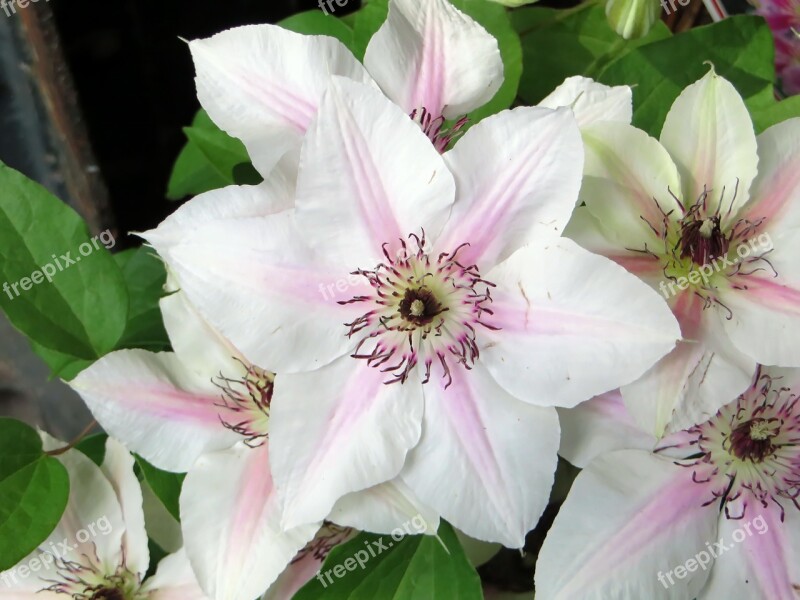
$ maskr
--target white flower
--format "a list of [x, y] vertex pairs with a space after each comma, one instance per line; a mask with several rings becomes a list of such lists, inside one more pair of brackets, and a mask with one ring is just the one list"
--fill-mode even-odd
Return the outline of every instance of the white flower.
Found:
[[[378, 87], [409, 116], [415, 119], [438, 148], [444, 149], [465, 123], [460, 118], [489, 101], [503, 83], [503, 65], [496, 40], [480, 25], [445, 0], [390, 0], [388, 19], [370, 41], [362, 65], [341, 42], [331, 37], [300, 35], [272, 25], [238, 27], [189, 44], [196, 67], [198, 98], [216, 124], [231, 135], [243, 141], [256, 168], [266, 177], [284, 156], [295, 154], [319, 107], [319, 103], [332, 75], [343, 76]], [[452, 131], [444, 129], [446, 120], [458, 120]]]
[[663, 293], [681, 324], [684, 341], [639, 381], [622, 389], [623, 399], [639, 425], [657, 436], [707, 420], [727, 399], [741, 393], [750, 382], [757, 363], [790, 367], [800, 365], [800, 271], [798, 267], [798, 208], [800, 204], [800, 118], [775, 125], [756, 138], [747, 109], [732, 85], [712, 71], [682, 92], [669, 112], [659, 142], [630, 126], [619, 123], [594, 123], [583, 129], [587, 152], [584, 186], [581, 195], [587, 206], [577, 210], [567, 233], [588, 248], [608, 256]]
[[[175, 271], [192, 303], [252, 362], [278, 372], [271, 408], [271, 462], [287, 528], [324, 519], [342, 496], [398, 478], [425, 504], [473, 537], [519, 547], [546, 504], [556, 462], [558, 427], [554, 406], [570, 406], [636, 378], [674, 346], [679, 331], [663, 300], [623, 269], [559, 237], [575, 205], [580, 182], [583, 146], [569, 109], [522, 108], [490, 117], [472, 128], [442, 157], [404, 112], [371, 87], [336, 77], [303, 144], [294, 209], [259, 217], [218, 220], [196, 218], [198, 202], [213, 206], [204, 196], [186, 206], [196, 217], [181, 211], [146, 236]], [[258, 195], [260, 188], [227, 188], [232, 204]]]
[[[180, 500], [181, 522], [186, 552], [202, 588], [213, 600], [251, 600], [264, 592], [286, 571], [268, 598], [287, 600], [308, 577], [308, 562], [319, 564], [324, 557], [319, 542], [344, 530], [318, 522], [283, 531], [269, 461], [270, 407], [275, 376], [248, 362], [233, 345], [210, 327], [196, 312], [180, 291], [161, 300], [161, 312], [175, 353], [154, 353], [141, 350], [122, 350], [106, 356], [80, 374], [70, 385], [79, 392], [101, 425], [158, 468], [187, 473]], [[438, 516], [417, 503], [401, 482], [389, 483], [342, 498], [333, 509], [330, 517], [346, 527], [369, 528], [385, 533], [420, 513], [430, 534], [438, 529]], [[211, 203], [198, 202], [183, 213], [193, 215], [201, 208], [215, 206], [214, 212], [201, 212], [205, 218], [221, 219], [229, 211], [245, 214], [247, 195], [239, 195], [240, 203], [225, 189], [205, 196]], [[252, 203], [248, 210], [270, 210], [274, 205]]]
[[653, 451], [652, 439], [632, 433], [626, 421], [596, 416], [619, 412], [622, 406], [611, 398], [596, 399], [579, 407], [565, 419], [574, 433], [580, 430], [588, 444], [563, 448], [568, 459], [589, 463], [577, 478], [540, 552], [536, 574], [536, 597], [545, 600], [625, 600], [630, 598], [665, 599], [695, 598], [699, 600], [765, 598], [794, 600], [798, 594], [800, 538], [800, 405], [800, 369], [761, 368], [747, 391], [704, 423], [670, 435]]
[[[104, 463], [100, 468], [78, 450], [70, 450], [57, 457], [69, 473], [70, 493], [66, 510], [55, 530], [37, 549], [15, 567], [0, 574], [0, 598], [12, 600], [59, 600], [67, 595], [78, 600], [207, 600], [196, 581], [183, 549], [162, 560], [155, 575], [145, 580], [150, 558], [142, 504], [142, 490], [133, 470], [134, 460], [125, 448], [113, 439], [108, 439]], [[43, 435], [46, 451], [61, 448], [64, 444]]]

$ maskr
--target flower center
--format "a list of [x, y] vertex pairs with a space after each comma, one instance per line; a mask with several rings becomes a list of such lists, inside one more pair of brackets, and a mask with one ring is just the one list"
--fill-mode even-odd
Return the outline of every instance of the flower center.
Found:
[[359, 339], [352, 357], [367, 360], [369, 365], [390, 374], [389, 383], [404, 383], [417, 364], [425, 365], [424, 383], [429, 382], [433, 365], [438, 364], [448, 385], [452, 382], [450, 364], [454, 362], [469, 369], [480, 355], [476, 339], [478, 326], [495, 329], [483, 319], [493, 313], [485, 306], [491, 302], [490, 289], [494, 285], [481, 278], [477, 265], [464, 266], [456, 257], [465, 244], [451, 252], [432, 257], [425, 249], [425, 238], [412, 235], [408, 237], [417, 248], [412, 250], [404, 239], [396, 256], [390, 256], [385, 244], [383, 250], [385, 261], [372, 270], [359, 270], [353, 274], [365, 277], [372, 290], [372, 294], [356, 296], [342, 304], [363, 303], [367, 310], [361, 317], [348, 324], [348, 336]]
[[788, 501], [800, 509], [800, 410], [799, 397], [789, 389], [775, 385], [779, 381], [759, 371], [752, 387], [735, 401], [725, 406], [710, 420], [689, 430], [696, 437], [683, 445], [694, 457], [678, 463], [691, 469], [693, 482], [709, 487], [712, 496], [708, 504], [720, 500], [727, 516], [734, 519], [743, 517], [750, 499], [754, 498], [764, 507], [771, 506], [783, 516], [784, 504]]
[[96, 591], [90, 598], [90, 600], [126, 600], [123, 592], [116, 588], [111, 588], [105, 587], [101, 589]]
[[732, 433], [730, 439], [731, 452], [741, 460], [749, 460], [753, 462], [761, 462], [776, 450], [771, 441], [779, 429], [779, 424], [763, 419], [754, 419], [738, 426]]
[[688, 222], [682, 223], [679, 245], [679, 254], [682, 259], [690, 259], [696, 266], [703, 266], [709, 264], [712, 260], [727, 255], [730, 245], [730, 241], [721, 230], [719, 216], [713, 216], [701, 219], [690, 218]]
[[245, 371], [244, 377], [236, 378], [229, 378], [221, 374], [212, 381], [222, 391], [221, 402], [218, 406], [223, 409], [226, 415], [220, 417], [222, 424], [227, 428], [243, 436], [246, 444], [254, 447], [262, 445], [267, 436], [271, 401], [274, 388], [274, 375], [258, 367], [241, 363]]

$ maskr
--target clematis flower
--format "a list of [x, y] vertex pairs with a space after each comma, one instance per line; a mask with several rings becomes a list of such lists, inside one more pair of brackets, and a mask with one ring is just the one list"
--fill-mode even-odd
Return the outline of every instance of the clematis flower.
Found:
[[[388, 19], [370, 41], [362, 65], [341, 42], [331, 37], [299, 35], [274, 25], [245, 26], [222, 32], [210, 38], [191, 42], [190, 49], [195, 63], [198, 96], [203, 107], [215, 123], [230, 135], [243, 141], [256, 168], [266, 177], [284, 155], [296, 155], [306, 130], [317, 112], [320, 100], [332, 76], [342, 76], [378, 87], [422, 128], [438, 149], [444, 150], [466, 123], [465, 115], [489, 101], [503, 83], [503, 65], [496, 40], [485, 29], [446, 0], [390, 0]], [[445, 126], [448, 121], [455, 122], [452, 128]]]
[[[643, 438], [628, 438], [629, 448], [601, 452], [578, 476], [545, 541], [536, 565], [536, 597], [545, 600], [617, 599], [746, 598], [794, 599], [798, 593], [798, 558], [800, 551], [800, 430], [800, 369], [759, 368], [750, 387], [706, 422], [664, 438], [654, 452]], [[603, 429], [607, 435], [610, 421], [599, 421], [583, 431], [590, 437]], [[587, 447], [570, 449], [588, 458], [591, 453]], [[607, 443], [595, 437], [594, 450]], [[615, 431], [624, 434], [628, 426], [623, 423]]]
[[[70, 480], [70, 495], [64, 515], [54, 531], [37, 549], [15, 567], [0, 574], [0, 597], [4, 600], [57, 600], [67, 596], [82, 600], [206, 600], [194, 577], [183, 550], [162, 559], [154, 576], [145, 579], [150, 560], [142, 503], [142, 490], [133, 470], [134, 460], [125, 448], [113, 439], [106, 442], [106, 453], [103, 465], [99, 467], [77, 450], [69, 450], [57, 457], [67, 470]], [[46, 450], [52, 451], [65, 445], [43, 434]]]
[[474, 126], [442, 157], [405, 113], [373, 88], [337, 77], [327, 92], [302, 148], [294, 209], [262, 217], [198, 223], [177, 213], [172, 222], [144, 235], [175, 272], [192, 304], [250, 360], [278, 373], [271, 404], [270, 459], [287, 529], [324, 518], [342, 496], [399, 478], [420, 502], [472, 537], [519, 547], [544, 509], [555, 470], [559, 426], [553, 405], [571, 406], [638, 376], [673, 347], [680, 332], [662, 299], [618, 266], [559, 237], [574, 207], [580, 182], [581, 139], [570, 109], [521, 108], [491, 117]]
[[[344, 528], [317, 521], [283, 532], [269, 462], [270, 407], [275, 376], [247, 361], [239, 351], [205, 322], [179, 291], [161, 300], [161, 309], [174, 352], [154, 353], [141, 350], [123, 350], [106, 356], [80, 374], [70, 385], [81, 395], [100, 424], [157, 467], [174, 472], [187, 472], [180, 499], [181, 521], [186, 552], [202, 588], [213, 600], [251, 600], [269, 589], [269, 600], [287, 599], [314, 573], [308, 574], [308, 564], [319, 564], [325, 555], [320, 549], [324, 540], [347, 534], [349, 527], [374, 528], [385, 534], [414, 516], [421, 515], [430, 534], [438, 530], [438, 516], [415, 502], [401, 482], [392, 482], [342, 498], [330, 513]], [[235, 197], [226, 189], [210, 193], [178, 216], [219, 221], [231, 215], [260, 214], [279, 208], [286, 199], [278, 179], [258, 187], [263, 195], [243, 193]], [[163, 231], [168, 232], [172, 222], [166, 222]], [[285, 570], [281, 581], [269, 588]], [[388, 531], [379, 528], [383, 525], [392, 525]]]
[[800, 172], [797, 144], [800, 120], [794, 119], [775, 125], [756, 138], [747, 109], [732, 85], [712, 71], [682, 92], [669, 111], [659, 142], [631, 126], [618, 123], [594, 123], [582, 129], [587, 152], [584, 184], [581, 196], [587, 206], [577, 209], [568, 234], [588, 248], [611, 258], [663, 293], [681, 324], [684, 341], [640, 380], [622, 388], [622, 395], [637, 424], [656, 436], [691, 426], [714, 415], [726, 398], [734, 397], [748, 387], [757, 363], [785, 366], [800, 365], [800, 343], [792, 328], [800, 325], [800, 294], [796, 261], [798, 239], [795, 232]]

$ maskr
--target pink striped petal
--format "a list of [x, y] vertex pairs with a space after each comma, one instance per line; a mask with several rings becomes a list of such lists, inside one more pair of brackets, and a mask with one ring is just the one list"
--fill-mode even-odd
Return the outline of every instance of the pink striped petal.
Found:
[[326, 258], [343, 264], [350, 271], [359, 268], [370, 268], [383, 259], [383, 244], [392, 255], [409, 234], [421, 235], [423, 231], [429, 239], [436, 239], [449, 215], [455, 192], [453, 179], [439, 154], [419, 128], [398, 108], [378, 92], [366, 86], [336, 77], [324, 99], [318, 119], [312, 127], [303, 146], [296, 202], [297, 223], [308, 244]]
[[500, 329], [481, 332], [481, 359], [501, 385], [516, 397], [537, 405], [572, 407], [592, 397], [633, 381], [673, 348], [680, 335], [677, 323], [664, 302], [653, 290], [610, 260], [589, 253], [570, 240], [560, 239], [543, 246], [527, 246], [483, 277], [494, 283], [491, 324]]
[[372, 83], [366, 71], [341, 42], [331, 37], [299, 35], [274, 25], [256, 25], [236, 28], [224, 31], [210, 38], [191, 42], [190, 48], [197, 73], [196, 82], [199, 101], [217, 125], [229, 134], [243, 141], [256, 168], [266, 177], [283, 156], [298, 149], [306, 130], [314, 117], [331, 75], [340, 75], [366, 83]]
[[464, 264], [476, 264], [485, 272], [531, 240], [559, 237], [573, 212], [578, 195], [583, 152], [577, 125], [570, 110], [563, 108], [556, 111], [533, 107], [524, 107], [489, 117], [468, 131], [452, 150], [445, 155], [445, 160], [456, 178], [458, 193], [452, 216], [437, 247], [442, 251], [449, 251], [463, 244], [469, 244], [458, 256]]
[[201, 374], [188, 367], [173, 353], [152, 353], [141, 350], [121, 350], [106, 356], [84, 371], [69, 384], [80, 394], [97, 420], [106, 431], [159, 468], [179, 472], [186, 472], [203, 452], [229, 447], [238, 439], [236, 435], [224, 428], [220, 421], [219, 407], [221, 392], [211, 381], [212, 374]]
[[537, 600], [621, 600], [631, 598], [653, 600], [683, 600], [697, 597], [708, 576], [708, 571], [698, 570], [681, 579], [672, 575], [672, 585], [666, 575], [696, 555], [716, 540], [719, 510], [717, 506], [701, 506], [707, 499], [707, 488], [693, 482], [691, 472], [664, 459], [640, 451], [625, 450], [604, 455], [595, 461], [578, 476], [547, 537], [538, 559], [535, 579]]
[[271, 409], [272, 468], [280, 492], [285, 513], [283, 526], [290, 527], [326, 518], [337, 500], [349, 493], [366, 489], [394, 478], [401, 470], [407, 453], [419, 441], [423, 408], [422, 387], [414, 372], [405, 383], [386, 384], [387, 375], [379, 369], [368, 366], [366, 361], [347, 356], [315, 372], [278, 375]]
[[366, 52], [364, 64], [386, 94], [409, 115], [414, 109], [425, 108], [435, 118], [441, 115], [448, 119], [461, 116], [483, 105], [492, 98], [503, 82], [503, 65], [496, 40], [479, 24], [456, 8], [446, 0], [391, 0], [388, 19], [371, 40]]
[[766, 255], [769, 263], [757, 263], [743, 267], [742, 272], [753, 272], [748, 275], [741, 274], [732, 280], [731, 289], [725, 290], [722, 301], [730, 311], [730, 318], [724, 321], [726, 331], [736, 348], [761, 364], [794, 367], [800, 367], [800, 269], [798, 258], [800, 251], [800, 233], [796, 229], [771, 237], [774, 251]]
[[251, 600], [265, 592], [305, 544], [312, 539], [321, 523], [310, 524], [284, 531], [280, 524], [280, 509], [269, 465], [269, 450], [267, 444], [253, 449], [241, 443], [228, 451], [206, 455], [200, 458], [185, 480], [180, 500], [182, 524], [187, 554], [201, 586], [210, 598], [217, 600]]
[[749, 505], [744, 518], [740, 520], [721, 519], [719, 539], [724, 543], [726, 549], [715, 562], [710, 580], [700, 596], [700, 600], [725, 600], [736, 597], [796, 600], [800, 591], [800, 512], [790, 505], [783, 523], [780, 518], [780, 511], [774, 504], [766, 508], [755, 502]]
[[795, 118], [780, 123], [768, 129], [757, 137], [759, 160], [758, 176], [753, 184], [750, 201], [743, 209], [742, 218], [755, 223], [763, 219], [767, 220], [762, 228], [774, 235], [800, 227], [800, 118]]
[[499, 387], [485, 368], [479, 363], [471, 370], [454, 368], [452, 385], [447, 388], [445, 380], [434, 380], [425, 386], [425, 411], [422, 440], [410, 455], [401, 477], [424, 503], [430, 506], [456, 527], [471, 537], [518, 548], [523, 546], [526, 533], [534, 527], [547, 503], [556, 467], [559, 432], [557, 416], [553, 409], [537, 407], [519, 401]]

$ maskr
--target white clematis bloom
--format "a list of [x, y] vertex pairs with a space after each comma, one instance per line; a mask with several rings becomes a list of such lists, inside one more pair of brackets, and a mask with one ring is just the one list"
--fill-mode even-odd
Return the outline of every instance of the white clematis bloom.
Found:
[[[0, 574], [0, 600], [59, 600], [67, 596], [80, 600], [207, 600], [196, 580], [183, 550], [164, 558], [160, 563], [155, 575], [144, 580], [150, 560], [142, 503], [142, 490], [133, 470], [134, 460], [128, 451], [114, 439], [108, 439], [104, 463], [99, 467], [78, 450], [69, 450], [57, 457], [69, 473], [70, 493], [65, 512], [53, 533], [32, 553], [15, 567]], [[46, 450], [53, 451], [65, 445], [43, 434]]]
[[727, 398], [734, 397], [748, 387], [758, 363], [789, 367], [800, 366], [800, 339], [795, 333], [800, 324], [800, 273], [797, 262], [800, 195], [800, 118], [775, 125], [756, 138], [745, 104], [731, 84], [712, 71], [683, 91], [670, 110], [659, 141], [630, 126], [619, 123], [593, 123], [583, 129], [587, 153], [582, 199], [587, 205], [577, 210], [567, 234], [592, 250], [611, 258], [663, 293], [681, 324], [684, 341], [640, 380], [621, 389], [623, 397], [637, 424], [655, 436], [688, 427], [713, 416]]
[[[473, 537], [518, 548], [546, 505], [555, 469], [559, 432], [554, 406], [571, 406], [636, 378], [673, 347], [680, 331], [662, 299], [622, 268], [559, 237], [577, 201], [583, 152], [579, 132], [570, 109], [521, 108], [491, 117], [474, 126], [443, 157], [403, 111], [371, 87], [336, 77], [324, 98], [302, 148], [294, 209], [260, 217], [199, 222], [181, 210], [167, 223], [145, 236], [174, 270], [191, 301], [252, 362], [278, 372], [271, 405], [270, 458], [287, 528], [324, 519], [342, 497], [399, 477], [421, 502]], [[257, 194], [258, 188], [231, 188], [224, 192], [232, 196]]]
[[[296, 154], [306, 131], [313, 120], [332, 75], [342, 76], [378, 87], [422, 128], [437, 148], [443, 150], [466, 123], [462, 117], [490, 100], [503, 83], [503, 65], [496, 40], [480, 25], [445, 0], [390, 0], [388, 19], [370, 41], [362, 65], [341, 42], [331, 37], [301, 35], [274, 25], [245, 26], [222, 32], [210, 38], [192, 41], [190, 47], [197, 73], [196, 82], [200, 102], [214, 122], [230, 135], [243, 141], [256, 168], [266, 177], [284, 156]], [[457, 120], [453, 128], [445, 130], [445, 121]]]
[[[432, 534], [438, 527], [438, 516], [417, 503], [401, 482], [387, 484], [340, 499], [330, 515], [346, 527], [316, 522], [283, 532], [269, 461], [270, 406], [275, 376], [248, 362], [241, 353], [199, 316], [180, 291], [161, 300], [162, 315], [175, 353], [154, 353], [142, 350], [123, 350], [108, 355], [81, 373], [71, 384], [88, 405], [100, 424], [157, 467], [175, 472], [188, 472], [180, 499], [183, 534], [187, 555], [203, 589], [213, 600], [251, 600], [269, 588], [289, 565], [288, 572], [270, 593], [270, 600], [286, 599], [309, 578], [308, 564], [319, 564], [325, 555], [319, 551], [321, 540], [345, 536], [348, 527], [373, 528], [384, 534], [420, 513]], [[257, 202], [245, 193], [234, 199], [228, 191], [212, 192], [177, 218], [190, 214], [217, 221], [233, 214], [259, 214], [280, 207], [284, 197], [274, 181], [259, 188], [265, 195], [268, 188], [271, 202]]]
[[570, 461], [589, 464], [578, 476], [547, 537], [536, 565], [536, 598], [544, 600], [626, 600], [633, 597], [657, 600], [696, 598], [700, 600], [768, 598], [790, 600], [798, 597], [800, 544], [800, 369], [759, 368], [749, 389], [706, 422], [664, 438], [654, 452], [651, 438], [632, 432], [628, 422], [607, 417], [622, 406], [612, 398], [594, 399], [591, 413], [565, 418], [592, 443], [571, 445], [561, 450]]

